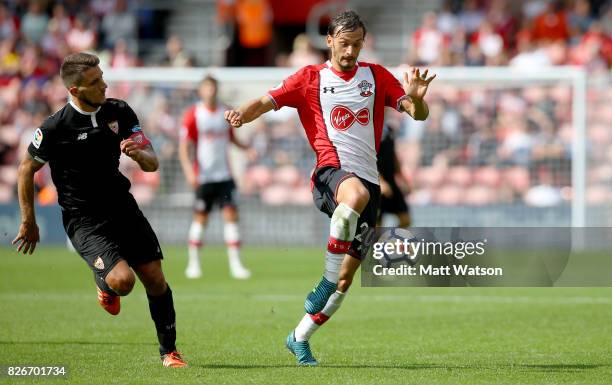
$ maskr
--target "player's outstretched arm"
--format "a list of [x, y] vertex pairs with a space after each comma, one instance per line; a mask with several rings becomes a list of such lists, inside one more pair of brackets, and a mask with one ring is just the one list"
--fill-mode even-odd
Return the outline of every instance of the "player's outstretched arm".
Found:
[[410, 73], [404, 73], [403, 82], [403, 87], [406, 94], [409, 98], [402, 101], [402, 106], [405, 111], [416, 120], [424, 120], [428, 117], [429, 111], [428, 106], [424, 99], [429, 85], [436, 76], [435, 74], [427, 78], [428, 69], [425, 70], [421, 76], [420, 72], [418, 68], [411, 68]]
[[159, 165], [157, 157], [153, 148], [150, 143], [143, 146], [130, 138], [121, 141], [120, 145], [121, 151], [138, 163], [141, 169], [146, 172], [152, 172], [157, 170]]
[[271, 99], [266, 95], [261, 98], [250, 101], [236, 109], [225, 111], [225, 119], [234, 127], [239, 127], [243, 124], [248, 123], [256, 119], [263, 114], [275, 108], [275, 106]]
[[33, 159], [28, 153], [22, 161], [18, 170], [18, 194], [21, 213], [21, 222], [18, 234], [12, 242], [13, 245], [17, 245], [17, 251], [31, 254], [34, 252], [37, 242], [39, 242], [39, 230], [36, 221], [34, 207], [34, 174], [45, 165]]

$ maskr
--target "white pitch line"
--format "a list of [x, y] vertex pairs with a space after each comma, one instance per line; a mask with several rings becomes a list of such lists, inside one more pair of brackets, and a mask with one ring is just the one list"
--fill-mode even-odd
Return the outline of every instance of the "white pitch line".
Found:
[[[360, 293], [350, 296], [350, 302], [364, 302], [368, 303], [377, 302], [404, 302], [408, 304], [412, 302], [427, 303], [479, 303], [502, 304], [544, 304], [567, 305], [612, 305], [612, 298], [604, 297], [572, 296], [568, 297], [536, 296], [506, 296], [494, 295], [490, 296], [482, 295], [439, 295], [435, 294], [427, 295], [420, 294], [416, 295], [407, 294], [403, 295], [390, 294], [386, 295], [371, 295]], [[213, 300], [249, 300], [267, 302], [286, 302], [301, 301], [305, 298], [303, 294], [243, 294], [239, 293], [233, 294], [211, 293], [179, 293], [174, 295], [176, 301]], [[95, 293], [90, 294], [78, 293], [42, 293], [0, 293], [0, 301], [14, 300], [29, 301], [40, 301], [95, 300]], [[139, 292], [137, 296], [145, 296]]]

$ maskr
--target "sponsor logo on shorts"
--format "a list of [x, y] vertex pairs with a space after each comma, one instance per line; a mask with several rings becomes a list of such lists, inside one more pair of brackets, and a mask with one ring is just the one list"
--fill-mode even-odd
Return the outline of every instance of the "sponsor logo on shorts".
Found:
[[105, 266], [103, 260], [102, 261], [101, 257], [97, 257], [94, 262], [94, 267], [95, 267], [100, 270], [103, 270]]

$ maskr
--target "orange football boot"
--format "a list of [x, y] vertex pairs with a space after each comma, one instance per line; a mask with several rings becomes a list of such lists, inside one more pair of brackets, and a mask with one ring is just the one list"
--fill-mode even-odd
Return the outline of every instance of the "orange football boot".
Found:
[[120, 296], [116, 295], [110, 294], [101, 290], [101, 289], [97, 287], [98, 301], [105, 310], [112, 315], [117, 315], [120, 311]]
[[169, 353], [162, 355], [161, 358], [164, 367], [169, 367], [176, 368], [183, 367], [187, 366], [187, 364], [181, 356], [181, 354], [176, 350]]

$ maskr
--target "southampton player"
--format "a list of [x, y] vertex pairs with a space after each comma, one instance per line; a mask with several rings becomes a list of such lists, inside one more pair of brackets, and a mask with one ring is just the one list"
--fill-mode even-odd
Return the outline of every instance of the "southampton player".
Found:
[[65, 57], [60, 70], [60, 75], [70, 95], [69, 103], [45, 120], [37, 130], [19, 169], [18, 186], [21, 220], [19, 232], [12, 244], [18, 244], [18, 251], [32, 254], [40, 237], [35, 215], [33, 179], [36, 172], [49, 162], [52, 178], [57, 190], [65, 230], [75, 248], [93, 272], [98, 292], [98, 299], [103, 308], [113, 316], [120, 312], [120, 297], [132, 292], [136, 274], [146, 289], [151, 316], [157, 331], [162, 362], [165, 367], [181, 367], [187, 365], [176, 349], [175, 313], [172, 292], [165, 279], [161, 266], [162, 252], [156, 236], [130, 192], [130, 182], [118, 170], [120, 154], [124, 154], [136, 161], [143, 171], [152, 172], [158, 169], [158, 160], [151, 145], [141, 129], [136, 115], [125, 101], [104, 98], [107, 86], [102, 77], [98, 57], [84, 53], [77, 53]]
[[304, 67], [286, 79], [264, 97], [249, 102], [237, 109], [226, 111], [226, 118], [235, 128], [251, 121], [268, 111], [286, 106], [296, 108], [308, 139], [317, 157], [316, 168], [312, 176], [314, 201], [317, 207], [331, 218], [323, 278], [308, 295], [305, 302], [306, 314], [287, 338], [286, 345], [296, 357], [299, 365], [317, 365], [307, 340], [340, 306], [364, 255], [360, 247], [360, 238], [375, 226], [380, 196], [379, 178], [376, 163], [377, 153], [383, 126], [385, 105], [407, 112], [413, 119], [424, 120], [428, 115], [428, 108], [423, 98], [434, 76], [427, 78], [427, 70], [421, 75], [418, 69], [412, 69], [410, 75], [404, 73], [403, 86], [381, 65], [356, 62], [366, 34], [365, 26], [355, 12], [347, 11], [333, 17], [328, 28], [327, 44], [331, 52], [331, 60], [323, 64]]
[[383, 215], [388, 213], [396, 216], [398, 220], [397, 227], [406, 228], [410, 226], [411, 222], [409, 208], [405, 201], [403, 192], [397, 182], [397, 178], [401, 181], [403, 186], [407, 189], [409, 185], [402, 173], [400, 165], [395, 150], [395, 130], [385, 123], [379, 147], [377, 163], [380, 178], [381, 194], [381, 199], [378, 220], [379, 226], [382, 221]]
[[198, 91], [201, 100], [187, 110], [184, 116], [179, 149], [181, 165], [187, 181], [195, 190], [195, 203], [193, 220], [188, 233], [188, 248], [189, 260], [185, 275], [189, 278], [200, 278], [201, 274], [199, 249], [202, 245], [204, 229], [207, 223], [208, 216], [214, 205], [221, 207], [224, 223], [224, 236], [228, 254], [230, 273], [235, 279], [248, 279], [251, 273], [243, 266], [240, 257], [240, 240], [237, 209], [235, 199], [235, 185], [229, 165], [229, 144], [232, 143], [242, 149], [250, 151], [248, 146], [240, 142], [234, 135], [233, 128], [224, 118], [224, 112], [228, 107], [219, 104], [217, 97], [218, 89], [217, 79], [207, 75], [200, 83]]

